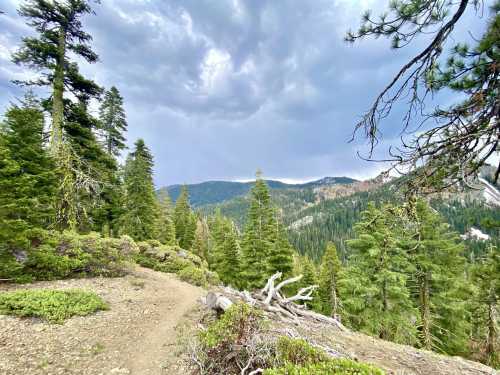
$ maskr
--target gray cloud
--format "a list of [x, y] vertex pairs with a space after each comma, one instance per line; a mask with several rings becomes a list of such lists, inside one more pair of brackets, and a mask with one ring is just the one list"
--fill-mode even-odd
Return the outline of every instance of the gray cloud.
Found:
[[[107, 0], [95, 8], [97, 16], [86, 18], [85, 25], [94, 38], [94, 45], [102, 60], [96, 65], [82, 65], [82, 71], [104, 86], [116, 85], [124, 95], [129, 122], [129, 145], [142, 136], [153, 151], [156, 162], [156, 181], [158, 185], [216, 179], [248, 178], [260, 167], [267, 176], [300, 179], [329, 175], [371, 176], [383, 167], [357, 159], [355, 151], [367, 149], [362, 143], [348, 143], [355, 122], [372, 101], [376, 93], [416, 50], [389, 51], [387, 40], [366, 41], [352, 47], [342, 42], [345, 31], [358, 25], [361, 12], [367, 8], [381, 8], [383, 3], [372, 0], [321, 0], [308, 2], [256, 0], [223, 0], [219, 1], [199, 0]], [[0, 17], [0, 48], [13, 51], [21, 37], [29, 31], [14, 11], [18, 0], [9, 0], [3, 8], [8, 15]], [[0, 53], [0, 109], [21, 92], [8, 82], [14, 76], [26, 73], [9, 62], [8, 53]], [[386, 125], [386, 144], [398, 135], [398, 117], [393, 115]], [[465, 20], [465, 29], [480, 30], [472, 16]]]

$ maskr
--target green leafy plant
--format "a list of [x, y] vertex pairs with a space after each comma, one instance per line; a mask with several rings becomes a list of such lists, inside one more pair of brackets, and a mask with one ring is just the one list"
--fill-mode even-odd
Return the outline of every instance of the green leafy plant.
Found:
[[85, 316], [100, 310], [107, 310], [108, 306], [101, 298], [94, 293], [75, 289], [76, 290], [23, 290], [1, 293], [0, 296], [0, 314], [17, 316], [22, 317], [38, 317], [53, 323], [61, 324], [67, 319], [73, 316]]

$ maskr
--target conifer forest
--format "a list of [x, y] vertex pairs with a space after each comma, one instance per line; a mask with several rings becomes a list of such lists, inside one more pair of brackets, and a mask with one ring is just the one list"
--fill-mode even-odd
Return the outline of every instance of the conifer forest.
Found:
[[[16, 94], [3, 93], [0, 120], [0, 316], [14, 314], [22, 296], [7, 294], [41, 282], [93, 278], [111, 281], [129, 274], [131, 266], [174, 275], [184, 282], [224, 294], [224, 290], [261, 304], [267, 289], [266, 308], [296, 322], [301, 311], [322, 315], [350, 330], [382, 340], [448, 356], [458, 356], [500, 370], [500, 101], [500, 3], [496, 1], [395, 0], [378, 2], [358, 19], [343, 19], [344, 44], [357, 61], [373, 57], [373, 64], [390, 65], [390, 74], [374, 78], [374, 91], [350, 91], [357, 103], [356, 116], [328, 127], [343, 127], [365, 149], [357, 154], [343, 135], [321, 139], [299, 134], [292, 121], [271, 122], [250, 132], [272, 139], [271, 151], [263, 149], [261, 141], [248, 135], [249, 146], [241, 146], [241, 155], [222, 149], [212, 152], [201, 142], [190, 140], [178, 146], [182, 151], [167, 149], [180, 140], [180, 130], [169, 130], [171, 118], [189, 118], [174, 107], [197, 95], [207, 101], [192, 111], [202, 111], [212, 103], [209, 88], [202, 94], [196, 93], [194, 80], [166, 90], [173, 96], [172, 112], [162, 118], [163, 133], [157, 133], [147, 117], [139, 121], [130, 102], [143, 88], [91, 70], [107, 64], [100, 33], [92, 35], [96, 22], [106, 23], [105, 2], [86, 0], [19, 0], [11, 7], [0, 3], [0, 21], [16, 19], [23, 34], [4, 54], [18, 74], [5, 78], [0, 64], [2, 91], [9, 85]], [[279, 338], [272, 359], [242, 353], [221, 355], [229, 346], [218, 330], [230, 328], [236, 313], [248, 318], [243, 332], [254, 332], [253, 312], [236, 304], [218, 321], [199, 335], [205, 354], [195, 361], [196, 374], [383, 374], [374, 367], [317, 360], [312, 362], [284, 359], [284, 343]], [[338, 172], [337, 177], [291, 181], [268, 177], [265, 162], [284, 147], [275, 128], [290, 127], [295, 147], [322, 147], [326, 141], [341, 149], [346, 159], [351, 157], [373, 172]], [[219, 126], [220, 111], [232, 111], [236, 105], [235, 93], [219, 107], [205, 116], [213, 122], [206, 126], [192, 121], [186, 128], [198, 127], [204, 142], [231, 142], [244, 120], [244, 110], [228, 115], [235, 128]], [[311, 89], [305, 82], [291, 103], [268, 104], [278, 112], [288, 105], [306, 107], [312, 133], [315, 104], [308, 102]], [[181, 10], [175, 16], [197, 44], [210, 43], [197, 34], [207, 24]], [[48, 316], [49, 321], [60, 323], [67, 319], [63, 313], [33, 312], [59, 297], [48, 294], [24, 309], [21, 316]], [[253, 82], [253, 95], [239, 81], [228, 83], [226, 89], [238, 92], [251, 102], [262, 84], [272, 97], [272, 76]], [[238, 78], [257, 68], [228, 47], [230, 63], [223, 59], [213, 66], [238, 69]], [[239, 174], [228, 171], [227, 178], [205, 178], [210, 163], [246, 167]], [[199, 178], [181, 174], [195, 148], [203, 149]], [[108, 309], [91, 295], [69, 296], [93, 311]], [[119, 66], [133, 75], [138, 56], [129, 62], [123, 53]], [[163, 24], [150, 14], [151, 26], [173, 34], [175, 27]], [[293, 168], [299, 156], [273, 162], [286, 168]], [[275, 22], [279, 14], [267, 13], [260, 20], [261, 26]], [[334, 71], [345, 54], [341, 51], [328, 62]], [[473, 40], [469, 41], [463, 21], [476, 26]], [[140, 44], [130, 32], [123, 30], [122, 38], [130, 37], [140, 55]], [[288, 41], [287, 32], [274, 48], [277, 55]], [[212, 5], [224, 25], [238, 20], [222, 17], [223, 11]], [[188, 65], [168, 75], [195, 74]], [[329, 46], [309, 46], [309, 58]], [[296, 38], [314, 33], [314, 20]], [[251, 175], [243, 159], [251, 147]], [[390, 49], [406, 51], [391, 62]], [[139, 22], [143, 16], [128, 14], [127, 23]], [[185, 39], [185, 50], [176, 53], [195, 56]], [[303, 62], [291, 59], [281, 69]], [[303, 356], [318, 356], [310, 347]], [[249, 61], [258, 61], [258, 47]], [[247, 1], [235, 1], [245, 10]], [[88, 315], [85, 309], [71, 315]], [[291, 300], [299, 307], [286, 308]], [[130, 2], [139, 10], [142, 2]]]

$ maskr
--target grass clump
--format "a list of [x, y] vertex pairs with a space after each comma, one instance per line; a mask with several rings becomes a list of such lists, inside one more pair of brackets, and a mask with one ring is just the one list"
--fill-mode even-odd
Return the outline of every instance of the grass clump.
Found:
[[85, 316], [100, 310], [107, 310], [108, 306], [101, 298], [94, 293], [74, 289], [76, 290], [21, 290], [17, 291], [0, 293], [0, 314], [7, 315], [12, 315], [20, 317], [39, 317], [49, 322], [61, 324], [67, 319], [73, 316]]

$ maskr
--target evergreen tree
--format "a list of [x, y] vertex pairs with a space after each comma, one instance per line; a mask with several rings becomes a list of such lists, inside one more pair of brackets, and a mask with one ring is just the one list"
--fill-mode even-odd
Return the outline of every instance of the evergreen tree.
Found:
[[282, 272], [283, 278], [287, 278], [291, 276], [293, 269], [293, 249], [288, 240], [287, 234], [281, 221], [276, 217], [274, 224], [275, 224], [274, 242], [270, 248], [268, 262], [269, 276], [277, 272]]
[[319, 281], [319, 289], [318, 293], [321, 301], [322, 313], [333, 317], [339, 319], [341, 315], [342, 306], [339, 291], [339, 281], [341, 278], [342, 265], [338, 257], [336, 247], [332, 242], [328, 242], [321, 263]]
[[[306, 256], [302, 258], [301, 264], [302, 270], [302, 274], [303, 276], [300, 283], [300, 287], [304, 288], [315, 285], [318, 286], [318, 280], [316, 267], [311, 259]], [[311, 295], [312, 299], [311, 301], [305, 301], [304, 305], [313, 310], [320, 312], [321, 306], [319, 299], [318, 292], [316, 288]]]
[[211, 269], [217, 271], [215, 272], [220, 272], [220, 268], [222, 264], [224, 256], [224, 248], [225, 236], [227, 232], [231, 229], [231, 225], [229, 220], [221, 214], [220, 209], [217, 209], [214, 216], [210, 218], [209, 224], [210, 230], [210, 242], [208, 258], [208, 262]]
[[28, 20], [28, 25], [34, 28], [38, 35], [34, 37], [27, 37], [23, 39], [22, 47], [13, 57], [14, 62], [49, 73], [37, 80], [24, 83], [46, 86], [52, 86], [52, 97], [51, 101], [52, 121], [51, 148], [56, 151], [63, 143], [64, 104], [64, 91], [66, 87], [72, 88], [81, 87], [89, 83], [79, 74], [76, 64], [68, 61], [68, 51], [91, 63], [97, 62], [98, 57], [92, 50], [89, 43], [93, 38], [83, 30], [81, 17], [92, 12], [90, 1], [82, 0], [74, 0], [67, 2], [56, 2], [45, 0], [29, 0], [19, 7], [19, 14]]
[[46, 228], [54, 223], [54, 195], [56, 187], [56, 178], [53, 161], [44, 147], [43, 136], [44, 121], [42, 112], [37, 101], [29, 94], [21, 106], [13, 106], [8, 109], [5, 115], [5, 121], [0, 128], [0, 152], [1, 156], [0, 169], [0, 240], [1, 246], [0, 252], [7, 251], [12, 245], [27, 246], [26, 231], [33, 228]]
[[158, 238], [159, 209], [153, 182], [153, 159], [149, 150], [142, 139], [136, 141], [134, 151], [128, 157], [126, 162], [124, 179], [125, 193], [125, 205], [124, 214], [122, 218], [122, 233], [130, 235], [134, 239], [139, 241]]
[[209, 227], [205, 219], [201, 219], [197, 221], [197, 225], [195, 233], [195, 237], [192, 248], [192, 252], [197, 255], [202, 259], [208, 261], [209, 256], [210, 236], [210, 232]]
[[113, 86], [109, 91], [105, 92], [103, 100], [101, 105], [99, 114], [100, 118], [100, 126], [103, 132], [106, 150], [109, 155], [115, 156], [119, 156], [120, 152], [125, 148], [125, 138], [123, 134], [127, 128], [126, 116], [123, 107], [123, 100], [117, 88]]
[[500, 367], [500, 342], [498, 317], [500, 288], [500, 257], [499, 250], [495, 247], [491, 246], [487, 255], [477, 264], [472, 267], [472, 279], [477, 287], [477, 291], [474, 296], [473, 305], [473, 321], [476, 328], [475, 336], [479, 343], [479, 359], [483, 362], [492, 367], [496, 368]]
[[406, 253], [400, 245], [398, 237], [402, 230], [397, 225], [400, 221], [395, 213], [395, 208], [387, 205], [378, 210], [373, 204], [369, 204], [368, 209], [363, 212], [361, 221], [355, 225], [356, 239], [347, 242], [352, 252], [349, 262], [350, 266], [347, 272], [348, 277], [344, 278], [341, 283], [345, 309], [353, 326], [358, 329], [381, 338], [398, 342], [412, 344], [415, 339], [414, 325], [412, 321], [416, 313], [407, 284], [407, 271], [409, 267]]
[[467, 335], [470, 330], [466, 302], [467, 297], [471, 293], [466, 287], [464, 276], [465, 259], [462, 255], [465, 247], [460, 243], [458, 234], [450, 230], [449, 225], [443, 221], [439, 214], [434, 210], [423, 200], [417, 200], [412, 206], [407, 231], [411, 236], [406, 246], [412, 268], [410, 272], [410, 280], [414, 287], [416, 304], [418, 305], [420, 322], [419, 329], [421, 346], [428, 350], [437, 349], [453, 355], [465, 354], [464, 351], [467, 347]]
[[183, 186], [175, 205], [174, 215], [175, 231], [178, 242], [180, 247], [187, 250], [191, 249], [194, 240], [197, 220], [196, 215], [192, 212], [189, 201], [189, 194], [186, 186]]
[[158, 195], [159, 207], [159, 230], [158, 239], [161, 243], [169, 245], [173, 245], [176, 243], [175, 226], [173, 218], [173, 211], [171, 199], [167, 191], [163, 188]]
[[225, 234], [222, 250], [222, 258], [219, 269], [217, 271], [222, 281], [226, 284], [237, 288], [241, 285], [240, 278], [240, 250], [236, 230], [232, 222], [229, 229]]
[[[92, 129], [89, 125], [92, 121], [86, 109], [89, 99], [98, 97], [102, 91], [98, 85], [82, 76], [76, 63], [69, 60], [69, 52], [91, 63], [97, 62], [98, 57], [92, 50], [90, 44], [91, 36], [83, 30], [81, 17], [92, 12], [90, 1], [74, 0], [67, 2], [56, 2], [44, 0], [29, 0], [19, 7], [19, 14], [28, 20], [28, 25], [35, 29], [37, 36], [24, 38], [22, 46], [13, 56], [13, 61], [44, 73], [38, 80], [18, 83], [52, 87], [52, 92], [49, 100], [45, 101], [46, 107], [52, 113], [52, 123], [50, 148], [55, 160], [59, 178], [58, 191], [56, 201], [57, 220], [61, 228], [76, 229], [79, 219], [88, 213], [89, 207], [93, 207], [102, 181], [97, 180], [94, 172], [86, 173], [94, 167], [75, 150], [75, 143], [89, 147], [91, 153], [97, 151], [95, 139], [91, 133]], [[70, 91], [76, 102], [64, 97], [65, 90]], [[71, 143], [65, 140], [65, 135], [70, 138], [75, 135], [85, 139], [71, 139]]]
[[250, 196], [251, 201], [245, 231], [243, 236], [242, 251], [242, 271], [241, 275], [246, 287], [252, 289], [258, 288], [263, 286], [267, 277], [269, 276], [268, 258], [275, 239], [275, 227], [273, 211], [268, 187], [261, 177], [261, 173], [257, 171], [257, 178], [254, 186], [251, 191]]

